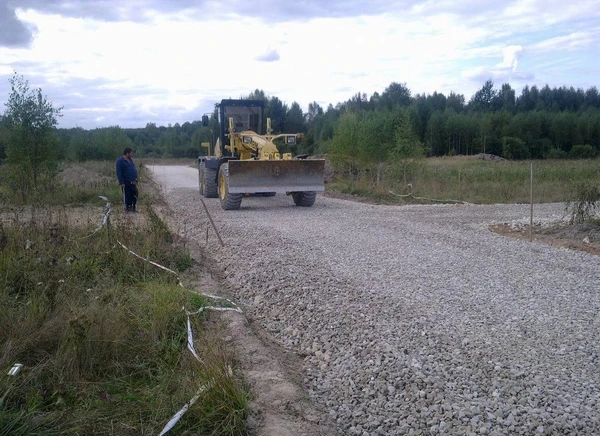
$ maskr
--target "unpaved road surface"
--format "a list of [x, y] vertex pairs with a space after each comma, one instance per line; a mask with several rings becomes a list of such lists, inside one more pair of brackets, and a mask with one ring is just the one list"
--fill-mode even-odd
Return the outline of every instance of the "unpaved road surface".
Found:
[[[313, 208], [296, 208], [290, 197], [244, 197], [240, 211], [222, 211], [217, 199], [205, 200], [226, 245], [221, 249], [199, 199], [196, 169], [185, 167], [151, 167], [156, 181], [162, 185], [168, 201], [187, 236], [202, 245], [218, 263], [237, 301], [281, 346], [303, 356], [304, 383], [323, 414], [323, 423], [330, 421], [344, 434], [600, 434], [600, 256], [502, 237], [488, 230], [490, 224], [527, 219], [528, 205], [499, 205], [375, 206], [319, 196]], [[535, 220], [559, 219], [563, 211], [562, 205], [536, 205]]]

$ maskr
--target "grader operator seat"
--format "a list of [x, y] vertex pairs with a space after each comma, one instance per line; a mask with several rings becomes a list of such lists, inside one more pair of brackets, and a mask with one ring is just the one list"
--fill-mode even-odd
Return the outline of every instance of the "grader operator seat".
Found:
[[253, 131], [259, 134], [262, 134], [262, 130], [261, 125], [263, 121], [263, 108], [259, 106], [255, 107], [225, 106], [223, 111], [224, 115], [224, 122], [225, 126], [228, 126], [228, 119], [233, 117], [235, 131], [238, 132], [249, 130]]
[[244, 121], [241, 115], [237, 114], [233, 116], [234, 120], [234, 127], [236, 132], [240, 132], [246, 130], [248, 130], [247, 123], [244, 123]]

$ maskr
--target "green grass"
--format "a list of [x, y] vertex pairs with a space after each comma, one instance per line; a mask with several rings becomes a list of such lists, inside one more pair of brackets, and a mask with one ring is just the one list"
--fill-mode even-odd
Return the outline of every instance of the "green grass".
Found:
[[[131, 255], [115, 242], [120, 241], [142, 256], [180, 272], [189, 268], [193, 263], [189, 252], [154, 214], [149, 213], [141, 225], [124, 220], [88, 238], [96, 223], [77, 228], [69, 224], [69, 208], [50, 221], [49, 206], [31, 209], [31, 216], [15, 216], [0, 225], [0, 419], [0, 434], [158, 434], [171, 416], [193, 397], [201, 386], [210, 386], [174, 429], [174, 433], [189, 432], [200, 434], [245, 434], [249, 394], [235, 368], [233, 357], [221, 346], [204, 313], [190, 317], [202, 362], [198, 362], [186, 348], [186, 317], [182, 309], [195, 310], [206, 304], [204, 297], [181, 288], [174, 276]], [[21, 374], [11, 378], [5, 374], [16, 362], [24, 364]]]
[[[18, 192], [12, 192], [8, 184], [1, 181], [9, 176], [6, 165], [0, 167], [0, 203], [21, 205], [26, 204], [51, 205], [67, 205], [72, 206], [92, 204], [98, 205], [98, 196], [106, 196], [113, 204], [117, 204], [121, 201], [122, 193], [116, 177], [114, 162], [106, 161], [89, 161], [80, 163], [68, 163], [64, 162], [59, 165], [57, 174], [53, 182], [39, 187], [37, 192], [33, 192], [25, 200]], [[139, 178], [142, 183], [148, 178], [146, 171], [141, 161], [136, 160]]]
[[[53, 181], [39, 186], [37, 191], [31, 192], [25, 199], [17, 192], [11, 191], [9, 184], [0, 182], [0, 203], [21, 205], [26, 204], [49, 205], [71, 205], [98, 204], [98, 195], [105, 196], [115, 204], [120, 201], [122, 193], [116, 178], [114, 162], [85, 162], [76, 164], [68, 163], [61, 163], [58, 168], [58, 173]], [[8, 167], [3, 165], [0, 169], [0, 180], [8, 180]]]
[[[412, 183], [412, 192], [416, 196], [438, 199], [447, 199], [458, 200], [481, 204], [506, 203], [528, 203], [530, 195], [530, 161], [486, 161], [457, 157], [455, 158], [436, 158], [424, 159], [413, 164], [407, 172], [407, 183]], [[537, 203], [572, 201], [578, 183], [583, 180], [600, 184], [600, 160], [556, 160], [534, 161], [534, 200]], [[411, 199], [401, 199], [389, 194], [389, 190], [399, 194], [406, 194], [408, 190], [403, 178], [394, 173], [393, 169], [386, 165], [383, 169], [379, 184], [376, 183], [375, 168], [358, 168], [350, 178], [347, 171], [337, 173], [333, 182], [327, 185], [329, 189], [371, 198], [377, 201], [399, 203], [428, 202]]]

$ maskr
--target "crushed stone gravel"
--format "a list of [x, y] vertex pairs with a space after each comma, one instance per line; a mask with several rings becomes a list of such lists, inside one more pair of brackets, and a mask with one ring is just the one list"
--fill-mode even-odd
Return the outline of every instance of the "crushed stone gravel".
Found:
[[[283, 346], [304, 356], [305, 382], [313, 399], [345, 435], [405, 434], [600, 434], [600, 256], [502, 237], [487, 230], [490, 224], [528, 221], [529, 205], [449, 205], [377, 206], [318, 196], [313, 208], [297, 208], [289, 196], [244, 197], [240, 211], [223, 211], [217, 198], [205, 200], [226, 245], [221, 248], [203, 210], [198, 191], [196, 169], [181, 167], [151, 167], [155, 180], [165, 188], [166, 198], [187, 237], [197, 241], [217, 260], [236, 299]], [[562, 203], [535, 206], [536, 223], [558, 220], [565, 214]]]

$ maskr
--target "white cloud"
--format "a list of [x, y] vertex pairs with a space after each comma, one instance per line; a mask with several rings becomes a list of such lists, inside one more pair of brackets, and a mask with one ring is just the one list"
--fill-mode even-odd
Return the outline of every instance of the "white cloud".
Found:
[[595, 31], [579, 31], [570, 33], [566, 35], [555, 36], [539, 42], [533, 45], [531, 49], [545, 51], [555, 51], [570, 50], [595, 46], [600, 42], [600, 29], [595, 29]]
[[509, 69], [510, 71], [515, 72], [517, 69], [518, 64], [518, 60], [522, 51], [523, 51], [523, 47], [519, 45], [511, 45], [513, 46], [508, 46], [503, 49], [503, 56], [504, 54], [503, 60], [498, 66], [501, 68]]
[[[301, 19], [289, 20], [294, 8], [279, 8], [277, 21], [267, 17], [235, 15], [221, 3], [210, 1], [199, 9], [197, 1], [180, 0], [169, 13], [137, 7], [143, 18], [137, 21], [119, 21], [118, 16], [131, 16], [131, 11], [111, 11], [111, 21], [103, 21], [100, 12], [84, 18], [73, 12], [71, 18], [59, 15], [65, 3], [53, 1], [53, 13], [45, 13], [38, 9], [20, 9], [17, 14], [20, 21], [39, 30], [29, 49], [0, 48], [0, 75], [10, 74], [15, 67], [32, 82], [53, 92], [52, 101], [65, 107], [64, 126], [78, 113], [78, 123], [95, 124], [94, 118], [105, 117], [102, 123], [130, 125], [144, 120], [158, 122], [183, 122], [182, 117], [211, 110], [213, 103], [223, 98], [236, 98], [258, 88], [287, 102], [298, 101], [305, 109], [311, 100], [336, 104], [359, 92], [380, 92], [392, 82], [406, 82], [412, 93], [457, 92], [469, 97], [487, 79], [525, 81], [540, 71], [533, 62], [549, 62], [540, 54], [552, 52], [559, 59], [566, 50], [579, 50], [581, 59], [569, 62], [572, 73], [590, 59], [600, 39], [597, 23], [575, 31], [566, 32], [555, 29], [598, 16], [592, 1], [582, 0], [579, 8], [553, 0], [544, 3], [539, 0], [507, 1], [491, 6], [471, 1], [429, 1], [402, 8], [398, 3], [390, 4], [387, 13], [360, 15], [358, 1], [346, 17], [341, 17], [341, 2], [326, 16], [314, 12], [323, 7], [309, 1], [304, 7]], [[560, 64], [552, 68], [554, 74], [561, 75]], [[268, 0], [261, 0], [261, 7], [272, 5]], [[379, 0], [377, 12], [383, 10], [384, 2]], [[6, 83], [0, 83], [0, 97], [4, 92]]]
[[261, 62], [275, 62], [279, 60], [280, 56], [277, 50], [273, 49], [269, 49], [261, 55], [258, 56], [254, 59]]
[[523, 47], [519, 45], [512, 45], [501, 48], [495, 47], [495, 54], [499, 57], [502, 52], [502, 61], [491, 67], [483, 66], [479, 66], [463, 70], [462, 77], [474, 83], [480, 85], [486, 80], [491, 79], [495, 82], [500, 83], [515, 81], [519, 82], [532, 79], [533, 75], [531, 73], [518, 71], [518, 64], [523, 52]]

